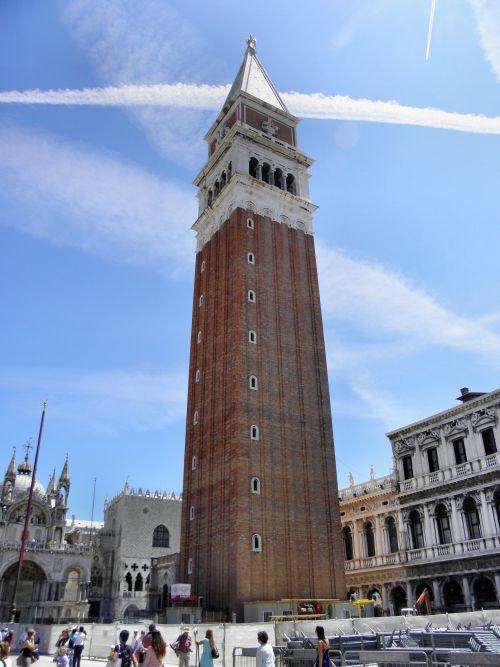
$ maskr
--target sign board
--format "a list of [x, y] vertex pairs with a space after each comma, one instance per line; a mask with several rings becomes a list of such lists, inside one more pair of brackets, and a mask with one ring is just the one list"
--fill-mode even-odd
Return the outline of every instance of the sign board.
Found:
[[191, 596], [191, 584], [180, 583], [172, 584], [170, 593], [172, 598], [177, 598], [181, 597], [183, 598]]

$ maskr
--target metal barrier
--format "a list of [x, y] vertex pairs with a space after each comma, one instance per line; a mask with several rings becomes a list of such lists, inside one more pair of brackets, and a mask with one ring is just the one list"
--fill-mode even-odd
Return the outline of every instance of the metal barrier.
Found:
[[416, 667], [430, 667], [432, 663], [430, 662], [429, 658], [425, 652], [416, 650], [400, 650], [380, 650], [358, 651], [346, 651], [344, 654], [344, 665], [350, 665], [358, 667], [369, 665], [375, 665], [381, 667], [401, 667], [405, 666]]
[[[232, 667], [255, 667], [256, 663], [257, 647], [235, 647], [233, 650], [233, 654]], [[275, 658], [275, 667], [283, 667], [283, 652], [281, 647], [273, 647]]]
[[435, 651], [432, 656], [431, 667], [498, 667], [500, 663], [498, 653], [488, 653], [484, 652], [478, 653], [472, 653], [460, 651], [456, 651], [449, 653], [442, 657], [439, 656], [439, 651]]

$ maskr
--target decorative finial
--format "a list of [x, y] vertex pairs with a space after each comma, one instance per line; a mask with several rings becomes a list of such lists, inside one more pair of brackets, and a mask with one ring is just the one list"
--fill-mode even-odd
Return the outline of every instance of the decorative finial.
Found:
[[248, 50], [255, 52], [256, 46], [256, 39], [250, 34], [246, 42]]
[[349, 472], [349, 475], [348, 475], [350, 486], [354, 486], [354, 478], [352, 472]]
[[43, 409], [45, 410], [47, 404], [47, 400], [44, 400], [43, 403]]
[[30, 437], [27, 442], [24, 446], [26, 450], [25, 459], [26, 460], [28, 460], [29, 454], [29, 450], [33, 448], [32, 442], [32, 438]]
[[375, 475], [374, 466], [373, 463], [370, 467], [370, 479], [373, 480], [375, 479]]

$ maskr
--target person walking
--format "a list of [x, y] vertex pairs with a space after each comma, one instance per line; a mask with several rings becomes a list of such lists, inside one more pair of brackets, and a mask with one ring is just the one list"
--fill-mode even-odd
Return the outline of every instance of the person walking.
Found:
[[317, 656], [315, 660], [314, 667], [331, 667], [331, 663], [329, 655], [329, 640], [325, 636], [325, 632], [323, 626], [317, 626], [315, 630], [318, 641], [316, 646]]
[[144, 661], [145, 653], [146, 655], [146, 650], [143, 646], [143, 641], [146, 634], [145, 630], [141, 630], [141, 632], [137, 642], [137, 647], [135, 653], [136, 662], [140, 665], [142, 665]]
[[129, 630], [123, 629], [119, 635], [119, 644], [116, 645], [112, 654], [111, 659], [114, 662], [119, 659], [121, 660], [120, 667], [136, 667], [136, 663], [134, 655], [131, 648], [128, 644], [129, 634]]
[[35, 629], [28, 629], [26, 634], [26, 638], [22, 645], [21, 651], [18, 658], [17, 663], [20, 667], [31, 667], [33, 655], [35, 648]]
[[182, 634], [178, 636], [175, 644], [176, 648], [175, 650], [178, 658], [179, 663], [179, 667], [189, 667], [190, 660], [191, 646], [192, 641], [189, 632], [189, 627], [184, 627]]
[[166, 644], [160, 632], [156, 630], [152, 632], [151, 639], [151, 645], [147, 650], [143, 665], [146, 667], [161, 667], [166, 653]]
[[268, 635], [266, 631], [258, 631], [257, 637], [259, 644], [257, 649], [256, 660], [256, 667], [274, 667], [275, 663], [275, 658], [273, 648], [268, 643]]
[[12, 667], [12, 662], [9, 656], [10, 650], [10, 644], [6, 641], [0, 641], [0, 667]]
[[153, 623], [151, 623], [148, 628], [148, 633], [146, 633], [142, 641], [142, 645], [144, 649], [148, 649], [151, 645], [152, 639], [152, 633], [157, 630], [156, 629], [156, 625]]
[[85, 642], [87, 638], [87, 634], [83, 626], [80, 626], [76, 635], [74, 642], [73, 667], [81, 667], [81, 658], [83, 651]]
[[214, 658], [218, 656], [218, 651], [217, 651], [213, 636], [213, 632], [211, 629], [207, 629], [204, 638], [199, 641], [197, 641], [195, 632], [195, 639], [197, 646], [202, 646], [203, 649], [200, 661], [200, 667], [213, 667], [213, 662]]

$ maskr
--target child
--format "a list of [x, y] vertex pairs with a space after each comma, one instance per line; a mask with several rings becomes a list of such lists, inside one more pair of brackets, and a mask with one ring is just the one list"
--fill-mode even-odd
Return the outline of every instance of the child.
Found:
[[67, 655], [68, 649], [64, 646], [60, 646], [58, 650], [58, 653], [56, 661], [57, 667], [67, 667], [69, 663], [69, 660]]

